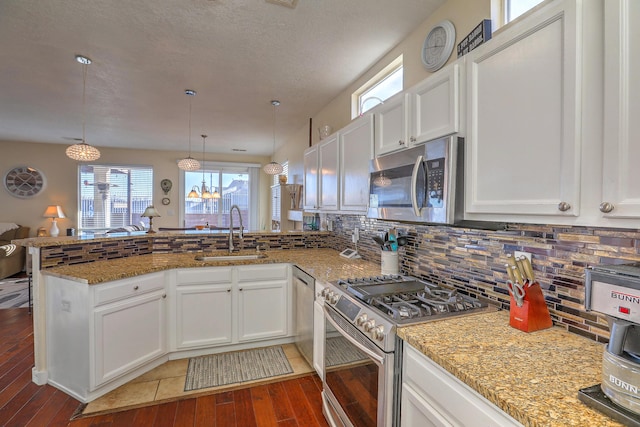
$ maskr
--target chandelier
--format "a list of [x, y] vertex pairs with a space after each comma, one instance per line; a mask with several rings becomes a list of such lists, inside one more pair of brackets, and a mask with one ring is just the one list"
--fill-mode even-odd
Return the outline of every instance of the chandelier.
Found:
[[202, 185], [200, 189], [197, 186], [193, 186], [187, 197], [190, 198], [217, 199], [221, 198], [218, 191], [210, 192], [206, 185], [204, 165], [205, 161], [205, 144], [207, 135], [200, 135], [203, 139], [203, 143], [202, 178]]
[[86, 119], [86, 81], [88, 65], [92, 63], [91, 59], [87, 57], [79, 55], [76, 55], [76, 61], [83, 65], [83, 81], [82, 104], [83, 113], [82, 122], [82, 141], [79, 143], [73, 144], [66, 149], [66, 155], [73, 160], [85, 162], [94, 161], [100, 158], [100, 151], [96, 148], [86, 143], [85, 135]]
[[185, 89], [185, 94], [189, 96], [189, 130], [188, 135], [189, 149], [189, 153], [188, 157], [181, 159], [178, 163], [178, 167], [183, 170], [188, 171], [194, 171], [200, 169], [200, 163], [195, 159], [191, 157], [191, 97], [195, 96], [197, 92], [195, 90]]

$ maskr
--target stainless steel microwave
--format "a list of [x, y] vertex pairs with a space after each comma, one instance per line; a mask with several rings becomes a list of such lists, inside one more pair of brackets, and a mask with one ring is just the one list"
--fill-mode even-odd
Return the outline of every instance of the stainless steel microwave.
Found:
[[464, 139], [456, 136], [452, 136], [431, 141], [416, 147], [378, 157], [371, 161], [370, 171], [368, 217], [389, 220], [451, 224], [461, 221], [463, 214], [463, 181]]

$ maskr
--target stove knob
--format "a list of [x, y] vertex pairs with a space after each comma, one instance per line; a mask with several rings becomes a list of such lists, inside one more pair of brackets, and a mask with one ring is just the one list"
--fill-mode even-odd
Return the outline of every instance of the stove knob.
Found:
[[327, 291], [329, 292], [325, 293], [324, 298], [326, 302], [330, 302], [331, 301], [331, 297], [334, 295], [333, 291]]
[[368, 332], [375, 327], [375, 321], [376, 320], [372, 319], [363, 324], [363, 327], [366, 332]]
[[333, 304], [337, 304], [337, 303], [339, 299], [339, 295], [334, 293], [333, 292], [330, 298], [330, 303]]
[[384, 328], [381, 324], [380, 326], [374, 328], [371, 333], [373, 339], [375, 340], [382, 341], [384, 338]]
[[361, 326], [366, 322], [368, 318], [367, 314], [363, 314], [356, 318], [356, 324], [357, 326]]
[[323, 297], [327, 297], [326, 296], [330, 291], [330, 289], [328, 288], [323, 288], [322, 291], [321, 291], [319, 296]]

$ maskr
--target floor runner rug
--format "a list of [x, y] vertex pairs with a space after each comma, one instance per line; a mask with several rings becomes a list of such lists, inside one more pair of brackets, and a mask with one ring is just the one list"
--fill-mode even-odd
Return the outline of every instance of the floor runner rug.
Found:
[[257, 380], [294, 373], [281, 346], [248, 350], [190, 358], [186, 377], [184, 391], [188, 391], [211, 387]]
[[0, 280], [0, 309], [28, 307], [28, 292], [29, 280], [26, 276], [21, 278], [7, 278]]

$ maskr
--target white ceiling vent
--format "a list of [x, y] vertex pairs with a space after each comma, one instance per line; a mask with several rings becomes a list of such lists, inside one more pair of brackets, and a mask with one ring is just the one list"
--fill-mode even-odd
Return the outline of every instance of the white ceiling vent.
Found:
[[288, 7], [292, 9], [296, 7], [298, 0], [264, 0], [268, 3], [270, 3], [274, 4]]

